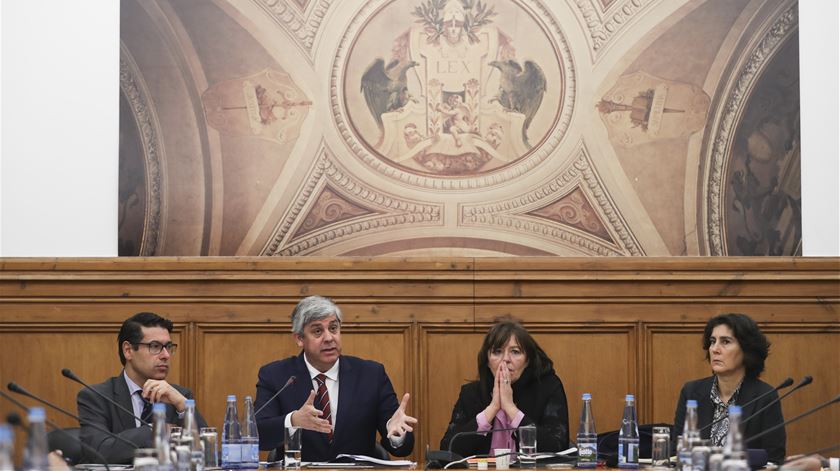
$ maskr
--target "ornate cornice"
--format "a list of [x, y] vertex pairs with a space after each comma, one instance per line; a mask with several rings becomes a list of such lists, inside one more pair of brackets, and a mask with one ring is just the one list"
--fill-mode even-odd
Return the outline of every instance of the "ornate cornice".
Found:
[[[595, 170], [585, 148], [582, 144], [576, 158], [552, 180], [529, 192], [511, 199], [478, 205], [461, 205], [459, 213], [461, 218], [460, 223], [464, 225], [482, 225], [506, 228], [510, 230], [527, 232], [542, 237], [547, 237], [563, 246], [592, 255], [603, 256], [630, 255], [637, 256], [645, 254], [611, 199]], [[602, 221], [618, 241], [620, 245], [611, 244], [599, 238], [568, 226], [549, 223], [524, 214], [563, 196], [576, 186], [580, 186], [594, 200], [594, 204], [606, 221]]]
[[622, 2], [616, 2], [604, 11], [599, 0], [575, 0], [575, 5], [578, 9], [589, 34], [589, 41], [593, 61], [602, 55], [607, 46], [611, 43], [616, 36], [638, 13], [660, 0], [626, 0]]
[[723, 178], [740, 117], [748, 102], [749, 96], [761, 73], [788, 36], [798, 28], [798, 2], [793, 2], [769, 22], [770, 26], [766, 28], [758, 41], [743, 55], [748, 58], [736, 71], [728, 91], [723, 92], [725, 97], [716, 126], [711, 136], [709, 176], [706, 182], [707, 220], [706, 226], [709, 254], [715, 256], [727, 255], [723, 233]]
[[384, 0], [368, 2], [354, 17], [344, 32], [337, 50], [331, 73], [330, 84], [331, 110], [341, 137], [352, 153], [376, 171], [403, 183], [424, 188], [440, 190], [470, 190], [498, 185], [524, 175], [548, 158], [559, 145], [570, 125], [577, 93], [576, 71], [569, 45], [559, 24], [549, 9], [540, 0], [517, 0], [518, 4], [536, 13], [535, 17], [552, 33], [552, 38], [561, 57], [562, 75], [565, 86], [561, 114], [552, 132], [535, 152], [517, 162], [498, 171], [471, 177], [457, 178], [444, 178], [408, 172], [387, 163], [370, 152], [361, 144], [351, 128], [341, 94], [342, 85], [341, 78], [353, 40], [369, 17], [384, 4]]
[[267, 13], [280, 27], [288, 32], [297, 45], [311, 62], [313, 58], [314, 42], [327, 11], [335, 0], [316, 0], [306, 7], [306, 11], [301, 11], [300, 6], [292, 0], [252, 0], [255, 4]]
[[161, 235], [163, 190], [162, 179], [162, 162], [166, 160], [163, 145], [160, 139], [162, 132], [150, 95], [149, 90], [143, 79], [139, 68], [125, 45], [121, 43], [120, 48], [120, 88], [128, 103], [132, 114], [137, 124], [141, 141], [146, 172], [147, 206], [139, 256], [146, 256], [156, 255], [159, 245]]
[[[325, 244], [332, 244], [348, 237], [388, 227], [407, 225], [442, 225], [443, 206], [439, 204], [429, 204], [400, 198], [369, 186], [338, 164], [325, 147], [321, 151], [294, 202], [261, 254], [285, 256], [304, 255]], [[290, 232], [295, 226], [311, 198], [317, 196], [317, 191], [325, 184], [338, 191], [348, 200], [378, 211], [379, 213], [333, 224], [296, 240], [289, 240]]]

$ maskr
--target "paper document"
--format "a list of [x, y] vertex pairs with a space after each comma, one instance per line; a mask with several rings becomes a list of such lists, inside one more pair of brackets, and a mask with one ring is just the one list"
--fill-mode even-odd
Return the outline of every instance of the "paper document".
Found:
[[358, 461], [374, 463], [381, 466], [396, 467], [406, 467], [416, 465], [416, 462], [408, 460], [384, 460], [364, 455], [338, 454], [336, 459], [348, 458], [358, 462]]

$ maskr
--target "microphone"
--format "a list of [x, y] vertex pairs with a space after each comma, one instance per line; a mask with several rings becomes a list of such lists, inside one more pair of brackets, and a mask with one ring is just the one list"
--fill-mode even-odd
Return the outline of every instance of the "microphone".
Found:
[[746, 439], [744, 443], [748, 443], [757, 439], [779, 428], [784, 427], [828, 406], [840, 401], [840, 394], [830, 400], [811, 409], [795, 417], [764, 430], [760, 433]]
[[763, 407], [741, 421], [741, 426], [748, 422], [755, 417], [756, 417], [765, 410], [772, 406], [783, 399], [799, 389], [812, 383], [813, 377], [807, 374], [796, 386], [785, 394], [772, 401]]
[[[16, 383], [10, 382], [6, 387], [11, 391], [26, 396], [39, 402], [74, 419], [81, 424], [81, 419], [76, 415], [48, 401], [36, 396]], [[99, 424], [90, 423], [88, 425], [113, 437], [123, 442], [136, 449], [141, 447], [135, 443], [123, 437], [112, 432]], [[20, 403], [1, 391], [0, 390], [0, 395], [21, 407], [27, 410], [26, 406]]]
[[288, 387], [296, 382], [296, 376], [292, 375], [294, 376], [290, 376], [284, 385], [254, 413], [255, 419], [263, 409], [277, 397]]
[[[101, 460], [107, 471], [111, 471], [107, 461], [97, 450], [83, 442], [77, 437], [70, 434], [53, 422], [45, 418], [45, 423], [62, 435], [69, 438], [74, 441], [79, 443], [81, 447], [86, 449], [95, 455], [96, 458]], [[6, 416], [6, 420], [10, 425], [24, 429], [29, 437], [29, 429], [24, 426], [21, 416], [15, 412], [11, 412]], [[26, 406], [1, 392], [6, 399], [8, 399], [16, 405], [26, 410]]]
[[141, 425], [151, 426], [151, 423], [148, 422], [135, 415], [134, 412], [126, 408], [111, 398], [108, 397], [89, 385], [83, 381], [68, 368], [63, 368], [61, 372], [63, 376], [80, 384], [100, 397], [104, 399], [132, 417], [140, 421]]
[[[781, 383], [778, 386], [771, 390], [759, 395], [741, 406], [743, 408], [774, 392], [787, 387], [791, 386], [793, 384], [793, 380], [790, 376]], [[728, 418], [728, 414], [727, 414], [699, 429], [697, 433], [702, 433], [702, 432], [723, 420]], [[794, 390], [805, 385], [800, 383]], [[804, 384], [805, 379], [812, 377], [808, 376], [807, 375], [803, 381]]]
[[481, 432], [477, 431], [464, 431], [454, 434], [451, 439], [447, 450], [433, 450], [426, 453], [427, 468], [440, 468], [447, 469], [454, 465], [467, 460], [460, 455], [452, 451], [453, 445], [457, 438], [470, 435], [486, 435], [495, 432], [504, 432], [515, 431], [519, 428], [504, 428], [502, 429], [493, 429]]

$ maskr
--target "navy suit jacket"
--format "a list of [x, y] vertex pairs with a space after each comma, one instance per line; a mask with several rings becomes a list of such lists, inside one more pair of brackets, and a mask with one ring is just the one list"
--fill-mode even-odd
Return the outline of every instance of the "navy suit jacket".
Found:
[[[330, 461], [340, 454], [360, 454], [375, 457], [376, 431], [380, 433], [382, 446], [393, 456], [408, 456], [413, 448], [414, 438], [412, 433], [408, 433], [401, 447], [394, 448], [387, 437], [387, 422], [399, 406], [395, 392], [382, 364], [350, 356], [341, 355], [339, 365], [339, 386], [338, 413], [335, 421], [334, 438], [330, 445], [327, 434], [303, 429], [301, 452], [303, 461]], [[302, 354], [270, 363], [260, 369], [258, 377], [255, 410], [263, 406], [293, 375], [297, 380], [262, 410], [257, 418], [260, 446], [263, 451], [282, 447], [284, 438], [284, 423], [286, 415], [302, 407], [314, 387]]]
[[[714, 376], [685, 383], [681, 391], [676, 409], [672, 437], [675, 441], [676, 436], [682, 434], [685, 419], [686, 401], [691, 398], [698, 402], [698, 428], [706, 427], [713, 421], [714, 406], [710, 397], [712, 387], [714, 383]], [[746, 443], [746, 448], [757, 449], [765, 449], [768, 454], [768, 459], [776, 463], [781, 463], [784, 459], [786, 452], [786, 437], [785, 428], [781, 427], [757, 440]], [[777, 402], [746, 423], [743, 432], [744, 440], [784, 421], [780, 402]], [[773, 389], [770, 385], [754, 378], [744, 378], [736, 403], [742, 405]], [[779, 395], [774, 392], [743, 408], [742, 413], [742, 418], [747, 418], [777, 399]], [[701, 432], [701, 438], [709, 439], [711, 432], [711, 426]]]

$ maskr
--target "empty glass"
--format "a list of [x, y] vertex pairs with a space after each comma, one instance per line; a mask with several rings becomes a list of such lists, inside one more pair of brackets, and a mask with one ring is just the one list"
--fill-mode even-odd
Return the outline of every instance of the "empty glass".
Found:
[[664, 426], [656, 426], [652, 428], [652, 457], [652, 466], [657, 467], [668, 467], [670, 463], [669, 461], [670, 455], [670, 427]]
[[206, 468], [214, 468], [219, 467], [218, 452], [218, 434], [215, 427], [205, 427], [200, 429], [200, 437], [204, 451], [204, 462]]

